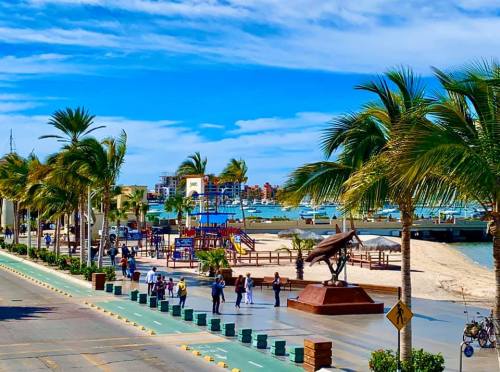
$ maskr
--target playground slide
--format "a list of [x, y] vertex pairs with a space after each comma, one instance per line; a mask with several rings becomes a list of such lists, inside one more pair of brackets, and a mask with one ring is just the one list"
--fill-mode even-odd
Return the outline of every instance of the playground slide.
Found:
[[243, 255], [247, 254], [247, 252], [243, 247], [242, 249], [241, 243], [236, 243], [233, 235], [231, 235], [230, 238], [230, 240], [232, 244], [235, 249], [239, 254], [243, 254]]

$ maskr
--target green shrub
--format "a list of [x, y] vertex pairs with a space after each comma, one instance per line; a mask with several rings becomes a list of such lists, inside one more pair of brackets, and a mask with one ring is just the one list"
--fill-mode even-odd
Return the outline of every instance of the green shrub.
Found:
[[[444, 358], [440, 353], [434, 354], [427, 352], [422, 349], [412, 349], [412, 357], [410, 361], [402, 363], [402, 372], [440, 372], [444, 370]], [[397, 360], [396, 353], [392, 350], [377, 350], [371, 353], [371, 358], [369, 362], [369, 367], [371, 371], [378, 372], [392, 372], [397, 370]]]
[[112, 281], [116, 280], [116, 277], [115, 268], [111, 266], [110, 266], [103, 268], [103, 271], [106, 275], [106, 281]]
[[56, 265], [57, 261], [57, 256], [55, 252], [48, 252], [46, 256], [46, 262], [50, 265]]
[[30, 259], [36, 259], [38, 257], [38, 253], [37, 249], [32, 247], [33, 248], [28, 249], [28, 255]]
[[47, 260], [47, 256], [49, 252], [47, 249], [43, 248], [38, 251], [38, 257], [44, 262], [48, 261]]
[[7, 243], [6, 245], [5, 243], [5, 248], [10, 252], [12, 252], [13, 246], [13, 244], [11, 243]]
[[1, 249], [5, 249], [6, 245], [5, 239], [2, 237], [0, 237], [0, 247]]
[[20, 244], [15, 244], [12, 249], [13, 251], [20, 255], [26, 255], [27, 253], [27, 245], [19, 243]]
[[80, 259], [76, 257], [72, 257], [70, 261], [70, 265], [69, 269], [70, 273], [74, 275], [78, 275], [82, 273], [82, 269], [80, 263]]
[[96, 265], [94, 264], [93, 264], [89, 267], [85, 267], [82, 269], [82, 273], [84, 276], [85, 280], [89, 280], [88, 281], [92, 280], [92, 274], [95, 272], [99, 272], [103, 270], [98, 269]]
[[61, 255], [56, 259], [56, 263], [59, 269], [61, 270], [65, 270], [69, 269], [70, 265], [70, 257], [66, 255]]

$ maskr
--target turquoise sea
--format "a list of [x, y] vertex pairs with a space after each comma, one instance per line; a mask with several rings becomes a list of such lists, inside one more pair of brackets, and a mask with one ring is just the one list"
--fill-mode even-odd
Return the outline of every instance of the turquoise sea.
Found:
[[493, 270], [493, 265], [492, 242], [477, 242], [479, 243], [471, 242], [463, 242], [459, 243], [451, 243], [450, 245], [455, 249], [477, 264], [488, 268]]

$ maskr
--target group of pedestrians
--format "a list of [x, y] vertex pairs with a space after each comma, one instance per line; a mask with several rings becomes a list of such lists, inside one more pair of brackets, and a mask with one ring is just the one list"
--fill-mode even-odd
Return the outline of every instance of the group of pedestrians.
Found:
[[[157, 273], [157, 267], [153, 267], [146, 273], [146, 281], [147, 285], [148, 295], [152, 296], [156, 296], [158, 300], [164, 300], [166, 292], [168, 293], [168, 297], [172, 298], [175, 297], [174, 291], [175, 289], [175, 284], [171, 276], [167, 281], [165, 276]], [[184, 307], [187, 295], [187, 289], [184, 277], [181, 277], [177, 286], [177, 294], [179, 298], [179, 302], [182, 308]]]
[[[123, 277], [126, 278], [134, 279], [134, 274], [137, 268], [137, 264], [135, 258], [135, 253], [133, 250], [132, 253], [124, 243], [121, 249], [121, 258], [119, 262], [122, 272]], [[114, 266], [115, 263], [116, 256], [118, 252], [116, 248], [112, 247], [109, 252], [111, 261]]]

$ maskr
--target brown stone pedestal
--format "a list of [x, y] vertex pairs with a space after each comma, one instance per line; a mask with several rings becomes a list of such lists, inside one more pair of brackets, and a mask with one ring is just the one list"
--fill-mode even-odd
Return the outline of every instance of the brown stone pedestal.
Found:
[[316, 314], [331, 315], [356, 314], [368, 314], [383, 313], [384, 307], [384, 303], [375, 303], [367, 293], [360, 287], [354, 285], [340, 286], [332, 286], [320, 284], [311, 284], [299, 293], [298, 299], [287, 299], [288, 307]]
[[104, 290], [106, 278], [106, 274], [104, 273], [92, 273], [92, 288], [95, 290]]

